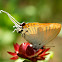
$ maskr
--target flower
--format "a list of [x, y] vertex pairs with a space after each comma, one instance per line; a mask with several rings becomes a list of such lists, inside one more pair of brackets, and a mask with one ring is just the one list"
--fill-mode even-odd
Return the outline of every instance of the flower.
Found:
[[15, 53], [14, 51], [14, 53], [10, 52], [8, 52], [9, 54], [15, 56], [9, 59], [15, 60], [19, 58], [17, 57], [19, 57], [31, 60], [31, 61], [36, 62], [38, 60], [44, 60], [46, 55], [50, 54], [49, 53], [45, 53], [51, 48], [47, 48], [47, 50], [44, 46], [43, 48], [38, 50], [38, 51], [35, 49], [33, 47], [30, 43], [26, 42], [27, 43], [23, 43], [20, 45], [16, 44], [18, 43], [14, 44]]
[[15, 57], [9, 58], [13, 60], [19, 59], [17, 58], [20, 56], [16, 55], [19, 53], [19, 45], [17, 43], [15, 44], [14, 45], [15, 52], [14, 53], [12, 52], [7, 52], [11, 55]]

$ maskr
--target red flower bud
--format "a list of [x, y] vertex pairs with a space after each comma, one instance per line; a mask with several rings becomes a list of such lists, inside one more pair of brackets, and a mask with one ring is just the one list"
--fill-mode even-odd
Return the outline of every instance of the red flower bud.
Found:
[[8, 51], [9, 54], [15, 56], [9, 59], [15, 60], [19, 58], [17, 57], [26, 58], [27, 58], [32, 61], [36, 62], [38, 60], [44, 60], [45, 59], [45, 55], [48, 55], [50, 53], [45, 53], [51, 48], [45, 49], [45, 47], [43, 47], [43, 48], [38, 50], [38, 51], [34, 49], [33, 48], [31, 44], [27, 42], [26, 43], [22, 43], [20, 46], [16, 43], [17, 44], [14, 44], [15, 53], [9, 52]]

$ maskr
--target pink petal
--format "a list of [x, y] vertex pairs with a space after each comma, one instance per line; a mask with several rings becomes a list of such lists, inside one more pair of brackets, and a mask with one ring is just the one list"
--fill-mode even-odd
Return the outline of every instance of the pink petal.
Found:
[[17, 54], [16, 53], [8, 52], [9, 54], [13, 56], [17, 56]]
[[28, 45], [26, 50], [26, 54], [29, 56], [34, 54], [34, 49]]
[[51, 48], [49, 48], [45, 50], [44, 53], [46, 52]]
[[20, 54], [24, 54], [25, 56], [26, 52], [27, 46], [31, 44], [27, 42], [26, 43], [22, 43], [19, 48], [19, 52]]
[[27, 57], [30, 58], [38, 56], [42, 51], [42, 49], [40, 49], [33, 55]]
[[19, 46], [16, 42], [16, 44], [14, 44], [14, 48], [16, 53], [20, 52], [19, 51]]
[[44, 54], [51, 48], [49, 48], [47, 49], [41, 54], [39, 56], [43, 57], [44, 56], [50, 53]]
[[[40, 55], [44, 49], [39, 49], [36, 53], [39, 53], [38, 55]], [[40, 53], [39, 52], [40, 52]]]
[[42, 54], [46, 54], [44, 53], [47, 52], [50, 48], [46, 49]]
[[40, 57], [42, 57], [48, 55], [49, 53], [45, 54], [41, 54]]
[[13, 60], [17, 60], [18, 58], [18, 56], [16, 56], [9, 59]]

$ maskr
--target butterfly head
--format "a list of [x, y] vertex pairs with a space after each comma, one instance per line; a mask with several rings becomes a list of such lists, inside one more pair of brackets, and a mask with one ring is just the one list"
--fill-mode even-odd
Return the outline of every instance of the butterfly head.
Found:
[[0, 11], [1, 14], [2, 12], [6, 14], [7, 14], [10, 19], [15, 25], [16, 26], [12, 26], [17, 29], [14, 29], [13, 33], [15, 31], [19, 32], [19, 33], [23, 31], [23, 26], [25, 25], [24, 21], [23, 23], [19, 23], [15, 18], [13, 18], [8, 12], [1, 10]]
[[23, 31], [23, 27], [25, 24], [25, 22], [22, 23], [20, 23], [17, 27], [16, 25], [12, 27], [14, 27], [15, 28], [13, 32], [16, 31], [18, 32], [16, 33], [21, 33]]

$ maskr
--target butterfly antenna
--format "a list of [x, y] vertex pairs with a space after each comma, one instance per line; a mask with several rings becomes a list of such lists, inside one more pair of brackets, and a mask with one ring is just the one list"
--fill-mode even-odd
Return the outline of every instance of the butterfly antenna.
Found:
[[47, 47], [56, 47], [54, 46], [44, 46]]
[[0, 13], [2, 13], [2, 12], [7, 14], [10, 19], [15, 25], [15, 27], [20, 27], [20, 23], [14, 18], [7, 12], [2, 10], [0, 10]]

